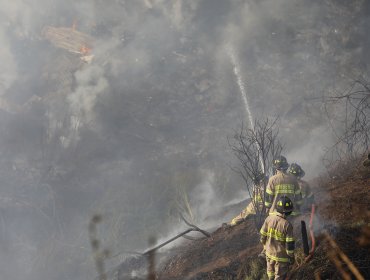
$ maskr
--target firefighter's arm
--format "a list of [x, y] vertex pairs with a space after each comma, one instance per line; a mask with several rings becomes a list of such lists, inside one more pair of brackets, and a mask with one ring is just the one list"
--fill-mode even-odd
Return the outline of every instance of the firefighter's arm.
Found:
[[241, 213], [237, 216], [232, 219], [230, 223], [231, 226], [234, 226], [242, 222], [244, 219], [246, 209], [243, 209]]
[[296, 203], [298, 207], [302, 205], [303, 201], [302, 194], [301, 190], [298, 184], [298, 182], [295, 186], [295, 195], [294, 193], [295, 200], [295, 205]]
[[268, 183], [266, 188], [265, 201], [266, 212], [268, 213], [270, 208], [271, 208], [273, 200], [275, 194], [273, 186], [271, 179], [270, 179]]
[[294, 258], [295, 242], [293, 235], [293, 228], [291, 224], [288, 227], [286, 235], [286, 251], [289, 257], [291, 258], [292, 262], [294, 262]]
[[260, 241], [265, 247], [268, 232], [267, 230], [267, 226], [265, 221], [260, 230]]

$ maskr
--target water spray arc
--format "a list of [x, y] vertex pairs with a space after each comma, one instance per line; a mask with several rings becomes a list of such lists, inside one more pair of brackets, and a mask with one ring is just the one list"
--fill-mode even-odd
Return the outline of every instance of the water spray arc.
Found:
[[[229, 44], [227, 45], [226, 46], [226, 52], [228, 56], [233, 67], [233, 71], [239, 88], [244, 105], [248, 120], [249, 120], [250, 127], [254, 132], [254, 121], [253, 116], [251, 112], [247, 94], [243, 80], [241, 75], [240, 68], [241, 68], [237, 59], [236, 56], [234, 48]], [[259, 158], [262, 169], [262, 170], [265, 174], [265, 168], [263, 160], [261, 154]], [[260, 151], [261, 150], [259, 146], [257, 143], [257, 147]]]
[[247, 95], [245, 88], [244, 83], [241, 77], [240, 68], [240, 66], [236, 58], [235, 52], [232, 46], [227, 44], [226, 49], [227, 55], [228, 55], [232, 64], [233, 68], [234, 76], [235, 74], [237, 82], [241, 95], [244, 104], [247, 115], [247, 117], [249, 120], [250, 127], [254, 130], [254, 122], [252, 114], [250, 108]]

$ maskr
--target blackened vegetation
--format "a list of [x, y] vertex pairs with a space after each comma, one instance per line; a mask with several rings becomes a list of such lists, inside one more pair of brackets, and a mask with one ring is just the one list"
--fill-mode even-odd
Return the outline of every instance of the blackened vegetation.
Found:
[[[364, 279], [356, 277], [350, 269], [351, 265], [342, 260], [338, 263], [338, 251], [341, 251], [342, 257], [347, 258], [365, 279], [369, 279], [370, 275], [370, 251], [368, 246], [367, 237], [368, 225], [370, 221], [369, 196], [368, 188], [370, 184], [370, 173], [368, 169], [364, 167], [357, 169], [351, 162], [337, 169], [337, 174], [342, 173], [342, 169], [346, 171], [346, 176], [331, 176], [325, 181], [317, 181], [314, 187], [315, 197], [317, 197], [318, 211], [317, 215], [320, 219], [322, 228], [316, 228], [318, 245], [314, 256], [309, 263], [299, 269], [292, 279], [312, 279], [312, 275], [315, 275], [316, 279]], [[331, 243], [335, 242], [340, 250], [329, 245], [327, 235], [332, 239]], [[339, 270], [338, 264], [342, 266]]]
[[[353, 160], [359, 155], [363, 155], [369, 150], [370, 144], [370, 84], [364, 80], [354, 80], [349, 88], [342, 92], [337, 93], [324, 99], [324, 107], [337, 140], [328, 150], [326, 154], [326, 162], [328, 166], [332, 165], [334, 160], [341, 161], [345, 161], [349, 159]], [[335, 123], [335, 115], [334, 118], [330, 112], [337, 112], [342, 112], [338, 118], [339, 125]]]
[[[364, 279], [369, 279], [370, 275], [370, 258], [369, 249], [362, 247], [358, 244], [357, 239], [360, 235], [361, 231], [361, 227], [332, 227], [327, 227], [329, 235], [334, 237], [337, 244], [343, 253], [348, 257]], [[353, 275], [351, 279], [362, 279], [360, 278], [356, 278], [351, 272], [345, 263], [341, 263], [343, 266], [343, 271], [340, 271], [336, 266], [331, 259], [332, 258], [333, 248], [329, 247], [323, 235], [319, 235], [318, 240], [320, 242], [314, 257], [311, 262], [301, 268], [296, 274], [293, 279], [311, 279], [312, 275], [319, 275], [320, 279], [347, 279], [345, 275]]]

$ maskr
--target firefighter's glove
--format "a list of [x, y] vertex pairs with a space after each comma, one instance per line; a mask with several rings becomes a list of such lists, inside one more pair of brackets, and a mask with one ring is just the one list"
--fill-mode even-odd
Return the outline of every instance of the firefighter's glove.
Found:
[[294, 265], [295, 261], [295, 258], [294, 257], [290, 257], [289, 259], [289, 263], [290, 265]]

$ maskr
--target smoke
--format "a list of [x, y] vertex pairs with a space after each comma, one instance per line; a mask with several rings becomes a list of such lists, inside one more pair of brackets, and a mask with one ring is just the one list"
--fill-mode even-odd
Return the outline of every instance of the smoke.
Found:
[[71, 109], [71, 113], [75, 116], [80, 117], [84, 123], [89, 123], [94, 121], [94, 109], [98, 96], [109, 90], [109, 85], [107, 80], [104, 76], [104, 71], [100, 68], [95, 65], [93, 65], [80, 71], [77, 71], [75, 75], [75, 79], [78, 86], [76, 87], [75, 91], [68, 95], [68, 101]]
[[4, 34], [4, 30], [1, 30], [0, 37], [1, 42], [4, 42], [1, 49], [0, 56], [0, 60], [8, 67], [2, 69], [0, 73], [0, 77], [1, 89], [0, 95], [2, 96], [10, 87], [16, 79], [17, 75], [17, 66], [9, 44], [7, 40], [6, 39], [6, 34]]
[[[282, 0], [246, 1], [184, 0], [56, 1], [1, 1], [0, 58], [4, 66], [0, 69], [1, 97], [0, 173], [4, 182], [0, 190], [1, 242], [0, 269], [11, 279], [67, 279], [84, 279], [95, 276], [87, 234], [87, 224], [93, 214], [103, 214], [98, 235], [104, 245], [114, 253], [127, 250], [145, 250], [148, 236], [167, 237], [179, 224], [177, 213], [182, 206], [179, 196], [187, 199], [200, 223], [214, 212], [215, 207], [236, 199], [242, 200], [243, 182], [228, 166], [238, 164], [232, 156], [226, 140], [245, 119], [245, 107], [225, 45], [231, 45], [237, 54], [234, 64], [240, 65], [240, 75], [248, 95], [248, 103], [254, 119], [279, 117], [279, 126], [288, 161], [300, 163], [310, 179], [321, 170], [320, 158], [324, 147], [333, 140], [321, 103], [311, 100], [342, 85], [343, 76], [367, 76], [368, 23], [367, 4], [360, 0], [350, 4], [334, 1]], [[44, 38], [43, 31], [48, 26], [69, 29], [74, 25], [77, 30], [93, 38], [90, 64], [82, 61], [80, 55], [57, 47]], [[3, 201], [16, 201], [14, 211]], [[24, 267], [23, 273], [15, 267]]]
[[206, 218], [212, 214], [217, 207], [219, 205], [223, 202], [219, 199], [215, 191], [214, 185], [215, 183], [215, 176], [211, 171], [207, 171], [209, 172], [205, 172], [203, 180], [200, 184], [195, 187], [191, 194], [191, 200], [196, 212], [195, 216], [199, 222], [203, 222]]
[[[329, 128], [328, 126], [324, 126], [320, 127], [317, 127], [309, 132], [306, 137], [311, 140], [304, 142], [298, 147], [288, 151], [287, 156], [289, 163], [298, 163], [305, 171], [307, 179], [312, 179], [316, 177], [321, 173], [325, 172], [324, 167], [321, 163], [322, 157], [325, 151], [325, 147], [329, 147], [334, 139], [328, 136], [327, 132]], [[317, 146], [319, 142], [321, 145]]]

